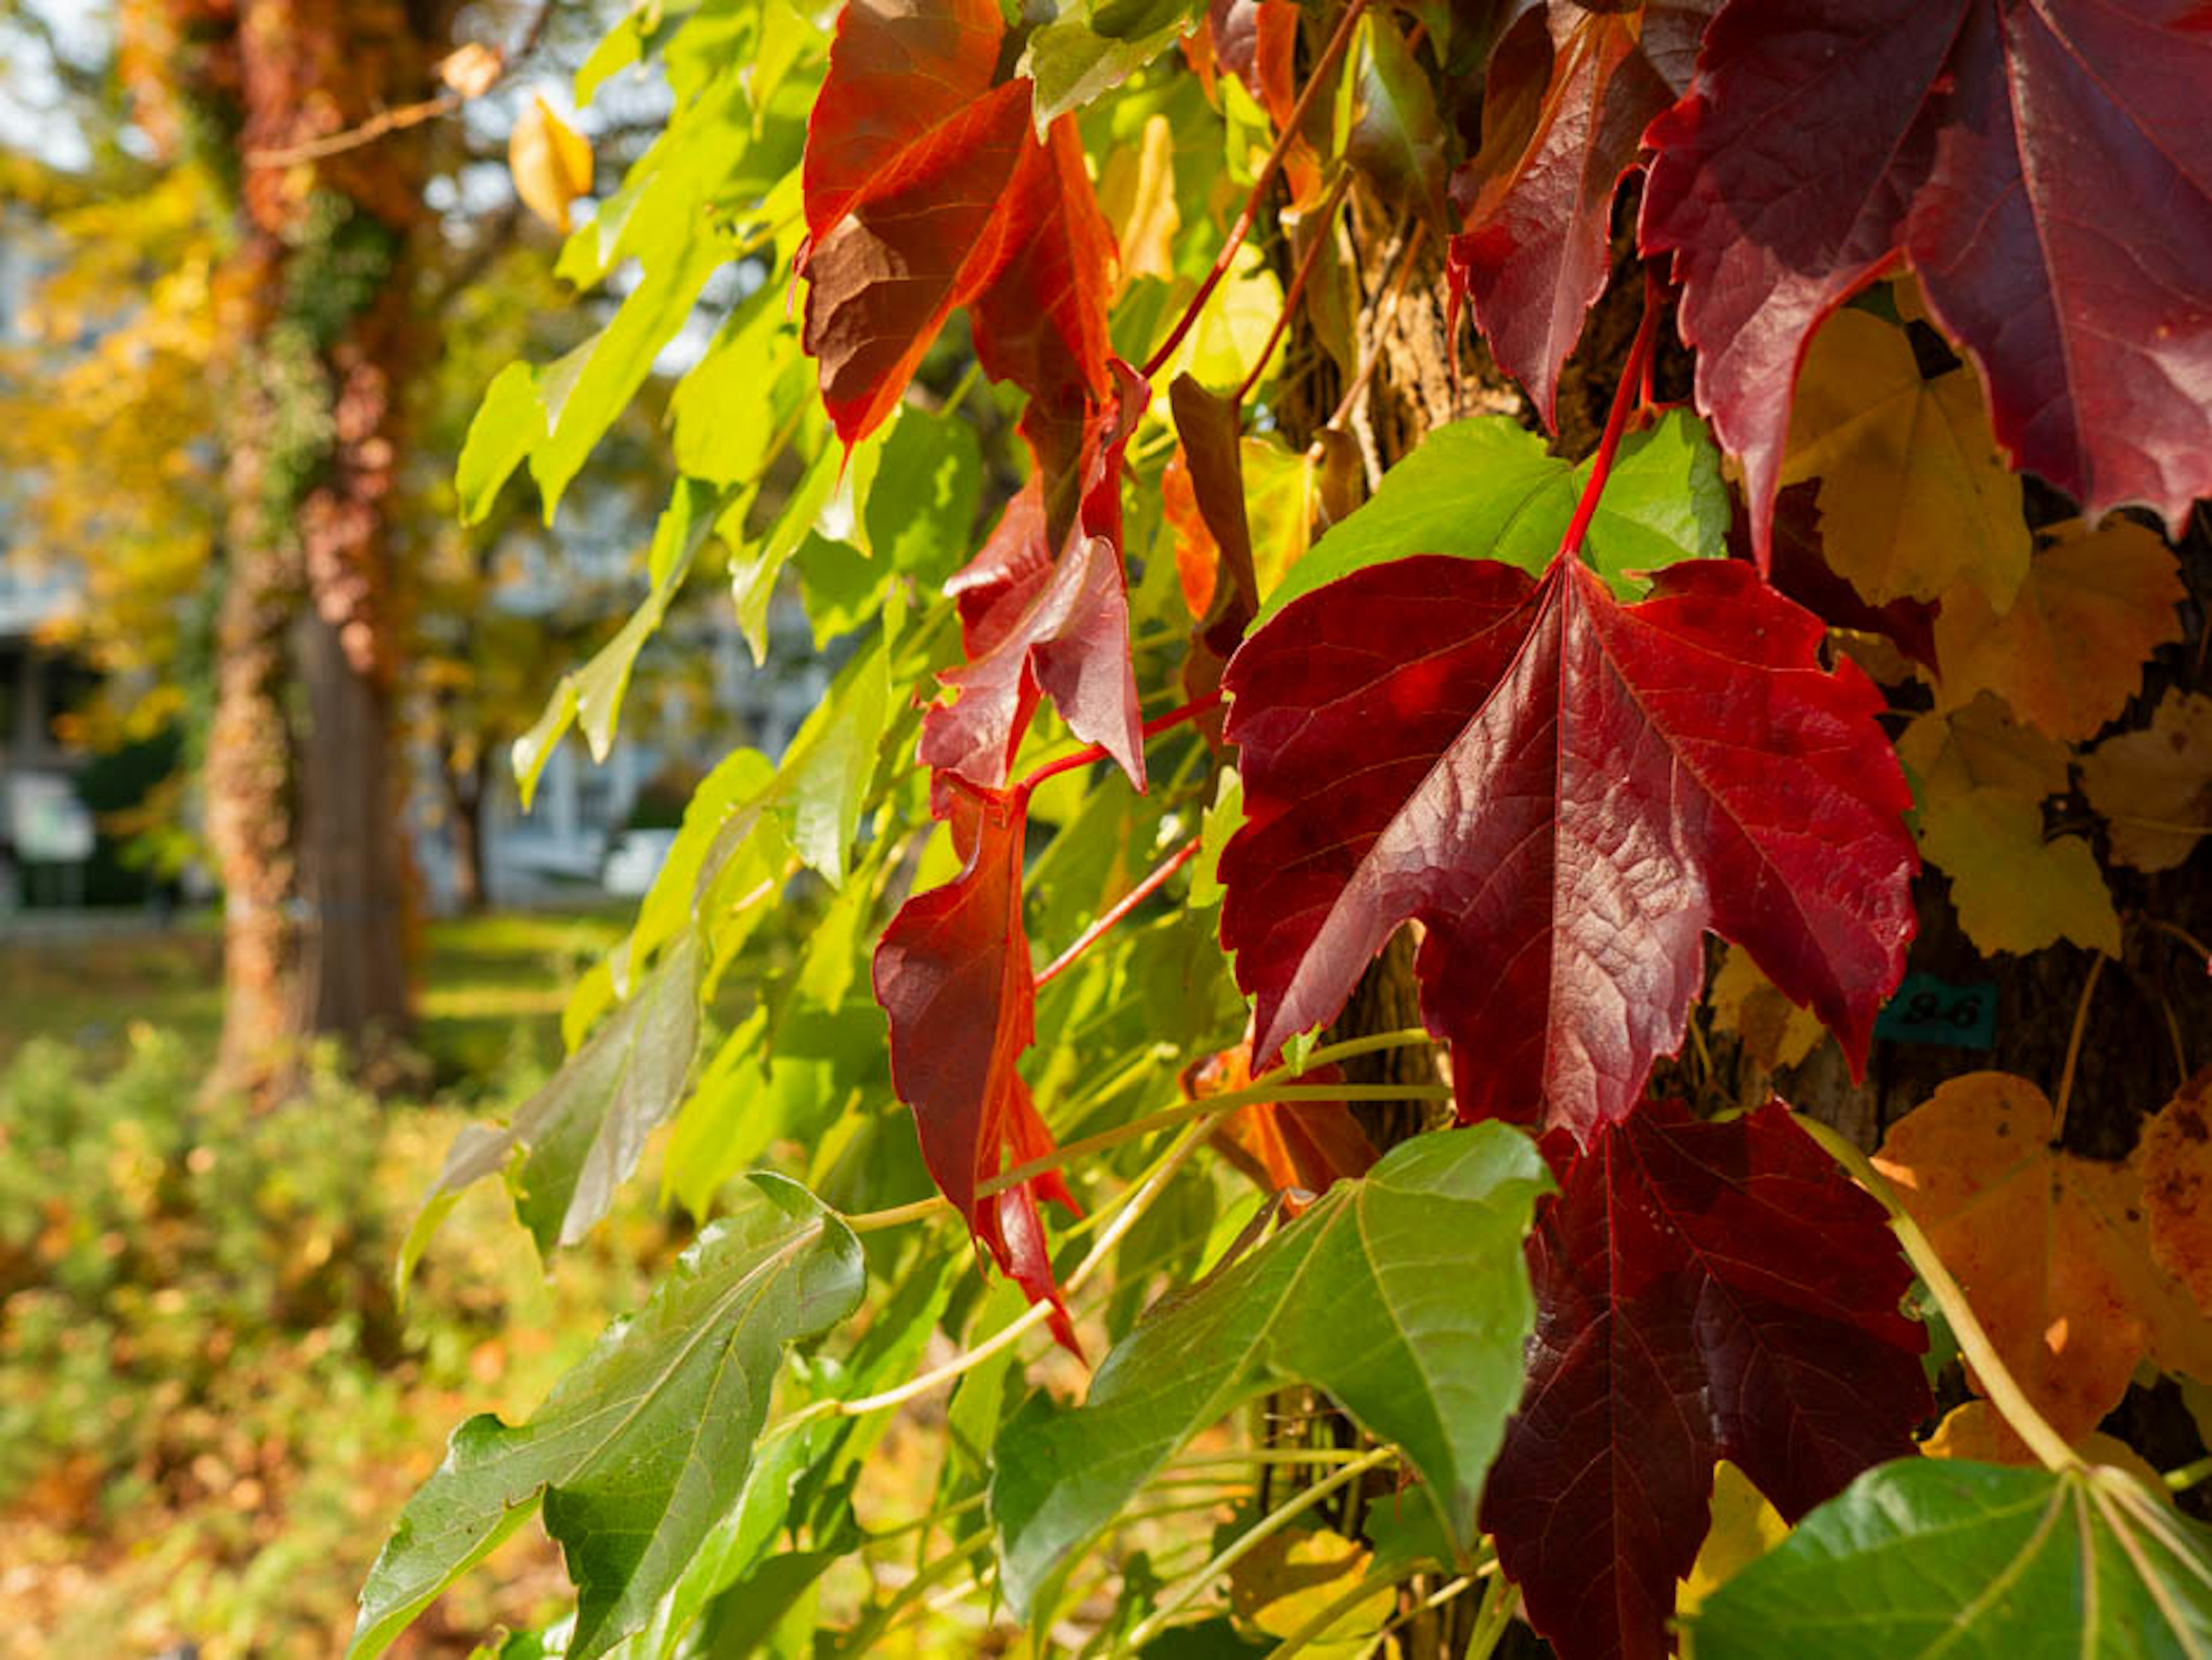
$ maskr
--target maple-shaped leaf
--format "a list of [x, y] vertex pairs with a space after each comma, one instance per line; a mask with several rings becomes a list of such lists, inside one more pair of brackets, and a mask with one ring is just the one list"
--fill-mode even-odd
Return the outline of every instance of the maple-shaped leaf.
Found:
[[1550, 1140], [1561, 1190], [1542, 1210], [1527, 1247], [1539, 1304], [1524, 1395], [1490, 1476], [1480, 1518], [1534, 1626], [1564, 1660], [1655, 1660], [1667, 1653], [1675, 1581], [1690, 1572], [1706, 1530], [1715, 1460], [1728, 1458], [1791, 1521], [1841, 1490], [1866, 1467], [1911, 1452], [1911, 1428], [1929, 1411], [1922, 1329], [1899, 1311], [1911, 1278], [1879, 1205], [1852, 1184], [1778, 1102], [1729, 1122], [1698, 1122], [1677, 1102], [1651, 1102], [1572, 1156], [1563, 1136]]
[[1815, 477], [1826, 562], [1870, 602], [1938, 599], [1954, 581], [1972, 582], [1999, 611], [2010, 605], [2027, 570], [2031, 549], [2020, 480], [1997, 453], [1978, 379], [1968, 365], [1923, 380], [1907, 331], [1867, 311], [1848, 307], [1828, 319], [1814, 337], [1801, 374], [1779, 483], [1785, 487]]
[[2161, 1366], [2212, 1381], [2212, 1323], [2179, 1282], [2155, 1261], [2143, 1200], [2141, 1150], [2123, 1164], [2087, 1159], [2053, 1148], [2054, 1112], [2047, 1097], [2027, 1079], [1987, 1071], [1952, 1079], [1887, 1133], [1873, 1162], [1898, 1187], [1903, 1202], [1953, 1274], [2008, 1369], [2051, 1426], [2069, 1443], [2084, 1438], [2121, 1399], [2139, 1362], [2148, 1358]]
[[823, 404], [848, 449], [891, 412], [937, 332], [956, 307], [975, 306], [978, 356], [993, 378], [1012, 380], [1032, 397], [1031, 439], [1053, 469], [1073, 463], [1087, 404], [1112, 396], [1104, 312], [1112, 279], [1113, 245], [1082, 165], [1079, 139], [1066, 117], [1040, 142], [1033, 129], [1033, 85], [1024, 78], [994, 83], [1004, 28], [993, 0], [849, 0], [840, 16], [828, 71], [810, 116], [802, 177], [808, 236], [799, 265], [807, 282], [804, 345], [819, 362]]
[[2141, 683], [2142, 661], [2154, 648], [2179, 635], [2176, 606], [2185, 596], [2174, 556], [2154, 532], [2118, 517], [2093, 530], [2076, 520], [2047, 527], [2010, 608], [1999, 613], [1972, 581], [1960, 581], [1947, 590], [1934, 626], [1942, 671], [1934, 701], [1939, 713], [1965, 707], [1984, 690], [1996, 692], [2021, 718], [2056, 739], [2085, 739], [2118, 714]]
[[2212, 77], [2212, 38], [2197, 6], [2165, 0], [2113, 6], [2100, 0], [1732, 0], [1707, 30], [1692, 93], [1653, 123], [1639, 237], [1647, 253], [1672, 253], [1683, 337], [1698, 350], [1697, 400], [1744, 462], [1759, 552], [1788, 428], [1795, 371], [1813, 329], [1839, 301], [1904, 256], [1917, 271], [1932, 313], [1979, 365], [1990, 392], [1996, 435], [2015, 459], [2082, 502], [2092, 515], [2124, 502], [2148, 502], [2178, 526], [2192, 499], [2212, 490], [2212, 128], [2203, 102]]
[[1608, 279], [1611, 205], [1620, 179], [1637, 162], [1643, 129], [1686, 88], [1696, 49], [1716, 0], [1653, 0], [1652, 3], [1607, 6], [1553, 0], [1519, 15], [1493, 54], [1488, 69], [1482, 148], [1452, 180], [1465, 222], [1449, 245], [1450, 307], [1467, 297], [1498, 362], [1526, 388], [1547, 427], [1554, 426], [1558, 374], [1580, 336], [1585, 314]]
[[2108, 819], [2110, 846], [2114, 860], [2151, 873], [2172, 868], [2187, 860], [2202, 837], [2212, 830], [2212, 696], [2170, 686], [2158, 704], [2148, 727], [2109, 738], [2081, 759], [2083, 788], [2092, 806]]
[[969, 662], [939, 676], [955, 696], [926, 711], [918, 751], [922, 763], [986, 791], [1002, 788], [1042, 692], [1049, 692], [1061, 717], [1078, 737], [1104, 747], [1140, 791], [1146, 787], [1140, 717], [1130, 654], [1120, 489], [1123, 453], [1148, 397], [1146, 384], [1116, 359], [1120, 401], [1107, 410], [1095, 411], [1084, 440], [1084, 496], [1065, 544], [1054, 556], [1047, 538], [1049, 514], [1041, 467], [1008, 508], [976, 560], [947, 586], [959, 599]]
[[1266, 1065], [1291, 1036], [1335, 1017], [1367, 963], [1409, 918], [1427, 928], [1415, 965], [1428, 1029], [1454, 1046], [1460, 1115], [1566, 1125], [1586, 1140], [1636, 1104], [1654, 1057], [1674, 1049], [1704, 981], [1703, 932], [1740, 942], [1790, 998], [1811, 1004], [1860, 1065], [1877, 1007], [1900, 976], [1913, 921], [1905, 784], [1875, 720], [1883, 700], [1856, 666], [1820, 667], [1822, 625], [1737, 562], [1689, 562], [1657, 573], [1646, 601], [1625, 605], [1579, 561], [1559, 559], [1540, 582], [1496, 562], [1425, 555], [1367, 568], [1293, 602], [1243, 647], [1226, 676], [1249, 821], [1223, 853], [1223, 939], [1255, 1005], [1257, 1064]]
[[1039, 1199], [1055, 1201], [1074, 1214], [1077, 1204], [1056, 1171], [1045, 1172], [990, 1195], [978, 1196], [978, 1186], [1011, 1167], [1048, 1154], [1054, 1145], [1016, 1063], [1034, 1041], [1035, 979], [1022, 913], [1021, 879], [1027, 803], [1025, 794], [981, 794], [957, 789], [949, 794], [951, 830], [965, 865], [955, 880], [909, 898], [888, 926], [872, 957], [872, 988], [889, 1018], [890, 1067], [896, 1095], [913, 1110], [924, 1159], [935, 1183], [1000, 1266], [1035, 1302], [1049, 1302], [1054, 1335], [1072, 1350], [1078, 1347], [1054, 1282], [1038, 1211]]
[[1952, 901], [1968, 938], [1984, 952], [2033, 952], [2064, 938], [2117, 958], [2122, 946], [2119, 919], [2092, 846], [2081, 836], [2045, 836], [2041, 801], [2068, 788], [2068, 757], [2063, 745], [2014, 721], [2001, 701], [1985, 693], [1963, 710], [1917, 717], [1898, 740], [1898, 752], [1914, 783], [1918, 808], [1917, 835], [1924, 858], [1950, 876]]

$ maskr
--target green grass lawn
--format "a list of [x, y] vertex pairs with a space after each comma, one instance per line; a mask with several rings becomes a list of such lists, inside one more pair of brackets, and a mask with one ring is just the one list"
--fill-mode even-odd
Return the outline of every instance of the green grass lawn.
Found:
[[[433, 922], [424, 930], [424, 952], [417, 971], [417, 1045], [429, 1060], [439, 1085], [467, 1092], [492, 1086], [520, 1062], [546, 1069], [559, 1057], [559, 1014], [568, 988], [586, 966], [619, 938], [630, 919], [627, 908], [583, 914], [501, 913]], [[193, 1049], [211, 1055], [221, 1024], [221, 943], [217, 920], [202, 915], [167, 927], [72, 938], [0, 939], [0, 1067], [34, 1037], [70, 1045], [97, 1067], [122, 1060], [134, 1022], [176, 1035]]]

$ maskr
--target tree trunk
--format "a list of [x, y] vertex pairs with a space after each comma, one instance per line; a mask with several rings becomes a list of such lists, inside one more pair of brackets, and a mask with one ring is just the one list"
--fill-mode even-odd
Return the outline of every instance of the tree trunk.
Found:
[[409, 367], [414, 234], [426, 172], [422, 134], [404, 132], [325, 155], [299, 155], [296, 148], [357, 125], [378, 111], [423, 97], [447, 27], [447, 6], [391, 0], [164, 0], [151, 20], [167, 33], [172, 72], [198, 131], [225, 134], [224, 173], [237, 179], [240, 240], [220, 281], [220, 326], [228, 339], [227, 568], [207, 781], [207, 824], [226, 892], [225, 1015], [216, 1079], [222, 1086], [281, 1087], [308, 1039], [336, 1036], [362, 1061], [408, 1032], [410, 881], [401, 820], [405, 778], [392, 709], [402, 635], [386, 532], [399, 447], [398, 394]]

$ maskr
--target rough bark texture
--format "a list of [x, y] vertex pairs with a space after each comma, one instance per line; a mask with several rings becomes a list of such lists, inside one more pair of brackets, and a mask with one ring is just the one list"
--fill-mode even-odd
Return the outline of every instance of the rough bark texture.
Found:
[[410, 880], [399, 820], [404, 784], [392, 708], [402, 640], [386, 526], [399, 449], [398, 395], [410, 364], [412, 252], [426, 163], [422, 135], [404, 133], [321, 158], [271, 158], [424, 94], [451, 20], [438, 0], [170, 0], [137, 21], [198, 140], [220, 148], [222, 170], [236, 180], [240, 241], [221, 283], [229, 360], [225, 589], [218, 633], [217, 702], [207, 767], [208, 827], [226, 893], [225, 1014], [217, 1079], [227, 1085], [282, 1084], [307, 1040], [331, 1035], [363, 1060], [408, 1030]]

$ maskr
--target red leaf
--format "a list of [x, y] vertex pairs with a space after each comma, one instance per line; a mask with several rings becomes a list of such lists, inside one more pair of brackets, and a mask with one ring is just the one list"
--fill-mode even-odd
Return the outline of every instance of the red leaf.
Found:
[[804, 344], [819, 361], [823, 399], [843, 441], [856, 444], [894, 409], [924, 353], [956, 306], [973, 305], [978, 355], [992, 378], [1011, 380], [1031, 395], [1024, 428], [1053, 478], [1076, 463], [1086, 409], [1113, 398], [1106, 314], [1114, 262], [1113, 240], [1096, 203], [1072, 119], [1062, 119], [1041, 145], [1030, 130], [1034, 106], [1028, 80], [993, 85], [1003, 30], [993, 0], [851, 0], [841, 15], [826, 82], [811, 114], [802, 182], [810, 237], [799, 266], [809, 282]]
[[1224, 849], [1223, 937], [1256, 1005], [1258, 1064], [1266, 1065], [1290, 1036], [1334, 1017], [1367, 964], [1402, 922], [1418, 918], [1428, 930], [1416, 962], [1426, 1025], [1454, 1047], [1461, 1117], [1538, 1118], [1589, 1140], [1636, 1104], [1654, 1058], [1675, 1048], [1704, 978], [1703, 931], [1743, 944], [1777, 986], [1817, 1011], [1860, 1066], [1877, 1008], [1902, 972], [1916, 855], [1900, 817], [1911, 797], [1876, 718], [1883, 699], [1855, 665], [1819, 667], [1822, 625], [1737, 563], [1688, 562], [1657, 574], [1648, 600], [1626, 607], [1577, 560], [1558, 560], [1541, 582], [1498, 562], [1425, 556], [1370, 567], [1297, 600], [1237, 652], [1226, 678], [1249, 821]]
[[994, 380], [1011, 380], [1030, 395], [1022, 425], [1043, 472], [1055, 480], [1076, 466], [1089, 411], [1114, 403], [1117, 391], [1107, 322], [1115, 258], [1113, 239], [1087, 179], [1079, 131], [1072, 114], [1054, 122], [1046, 146], [1029, 148], [1004, 200], [1005, 234], [1014, 254], [972, 307], [976, 353], [984, 370]]
[[801, 181], [810, 238], [817, 244], [858, 202], [880, 187], [880, 176], [898, 167], [906, 152], [991, 88], [1004, 28], [995, 0], [851, 0], [840, 15], [827, 73], [810, 116]]
[[1708, 31], [1693, 93], [1654, 123], [1645, 139], [1657, 152], [1644, 197], [1641, 237], [1647, 252], [1673, 252], [1684, 337], [1698, 348], [1697, 401], [1744, 461], [1762, 560], [1796, 368], [1813, 328], [1839, 301], [1902, 254], [1914, 265], [1932, 310], [1984, 370], [1998, 436], [2017, 460], [2082, 501], [2091, 518], [2121, 502], [2147, 502], [2179, 526], [2192, 498], [2212, 490], [2212, 126], [2203, 105], [2212, 80], [2212, 40], [2197, 6], [2153, 0], [2123, 6], [2071, 0], [1998, 4], [1996, 0], [1733, 0]]
[[1534, 1624], [1565, 1660], [1652, 1660], [1667, 1653], [1676, 1578], [1687, 1574], [1707, 1529], [1713, 1461], [1729, 1458], [1793, 1522], [1871, 1464], [1913, 1453], [1911, 1428], [1932, 1410], [1920, 1355], [1926, 1335], [1898, 1309], [1911, 1278], [1878, 1205], [1850, 1183], [1777, 1102], [1729, 1123], [1696, 1122], [1678, 1102], [1659, 1102], [1610, 1127], [1578, 1156], [1563, 1136], [1547, 1145], [1561, 1179], [1527, 1246], [1539, 1307], [1523, 1399], [1490, 1475], [1481, 1517]]
[[1465, 293], [1499, 363], [1527, 388], [1548, 427], [1555, 425], [1557, 378], [1609, 275], [1610, 208], [1620, 180], [1637, 162], [1642, 130], [1681, 92], [1714, 0], [1686, 0], [1611, 9], [1557, 0], [1547, 9], [1519, 17], [1491, 61], [1482, 149], [1455, 180], [1455, 195], [1471, 196], [1463, 230], [1450, 241], [1452, 304]]
[[1006, 1169], [1050, 1152], [1054, 1145], [1015, 1063], [1034, 1040], [1035, 980], [1020, 905], [1026, 796], [953, 792], [950, 799], [953, 832], [967, 863], [955, 881], [910, 898], [893, 919], [873, 954], [874, 994], [889, 1017], [890, 1063], [895, 1091], [914, 1112], [924, 1158], [935, 1182], [1000, 1266], [1036, 1302], [1049, 1302], [1054, 1335], [1080, 1353], [1055, 1285], [1037, 1211], [1039, 1198], [1054, 1201], [1075, 1215], [1079, 1209], [1057, 1172], [1047, 1172], [978, 1201], [977, 1186]]
[[[1000, 195], [1025, 151], [1034, 150], [1029, 83], [1017, 81], [991, 90], [915, 140], [873, 177], [833, 226], [810, 243], [802, 267], [807, 280], [804, 348], [819, 360], [823, 399], [842, 440], [850, 447], [875, 429], [895, 408], [925, 352], [953, 309], [981, 295], [1006, 252]], [[819, 104], [809, 142], [809, 156], [823, 145]]]
[[1118, 406], [1094, 415], [1085, 442], [1085, 496], [1066, 545], [1042, 575], [1046, 509], [1037, 477], [1011, 506], [981, 555], [949, 585], [960, 597], [970, 661], [939, 677], [955, 697], [925, 712], [919, 751], [922, 762], [987, 791], [1003, 788], [1041, 691], [1049, 692], [1072, 733], [1107, 750], [1140, 791], [1145, 786], [1141, 722], [1129, 649], [1127, 596], [1121, 554], [1120, 475], [1124, 448], [1148, 399], [1147, 387], [1133, 371], [1115, 362], [1121, 394]]

